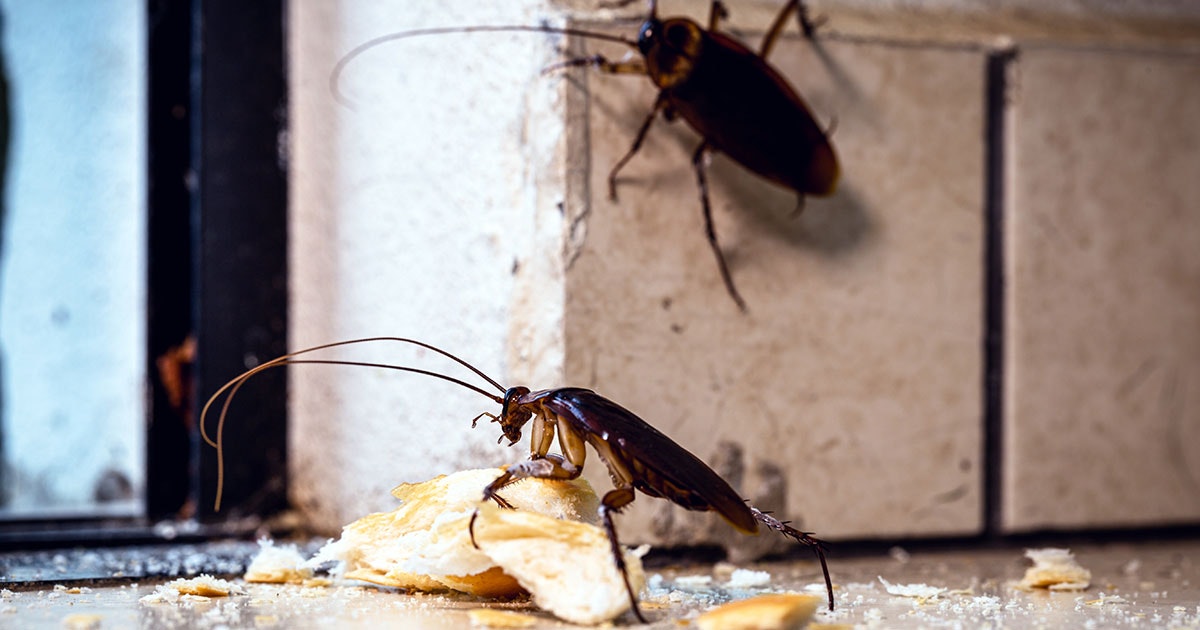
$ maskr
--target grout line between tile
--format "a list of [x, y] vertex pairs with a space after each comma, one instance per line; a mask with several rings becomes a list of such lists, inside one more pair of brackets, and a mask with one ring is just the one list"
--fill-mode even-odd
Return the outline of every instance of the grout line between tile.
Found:
[[1003, 407], [1005, 311], [1004, 234], [1006, 169], [1005, 169], [1008, 103], [1008, 71], [1018, 55], [1015, 50], [989, 52], [985, 61], [985, 198], [984, 297], [983, 428], [984, 536], [994, 539], [1002, 535], [1004, 411]]

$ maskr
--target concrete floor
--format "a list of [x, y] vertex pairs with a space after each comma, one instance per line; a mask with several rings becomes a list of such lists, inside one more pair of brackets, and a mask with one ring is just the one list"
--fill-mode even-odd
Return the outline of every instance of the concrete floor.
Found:
[[[1080, 564], [1092, 571], [1092, 585], [1083, 592], [1020, 591], [1011, 587], [1028, 565], [1020, 549], [910, 553], [897, 549], [882, 556], [839, 559], [835, 550], [830, 560], [839, 606], [834, 613], [819, 612], [813, 623], [870, 628], [1011, 628], [1044, 627], [1110, 628], [1135, 627], [1200, 628], [1200, 541], [1081, 546], [1073, 549]], [[405, 593], [360, 586], [308, 587], [246, 584], [246, 595], [172, 603], [145, 604], [139, 601], [166, 578], [87, 585], [77, 582], [12, 585], [0, 593], [0, 628], [398, 628], [431, 629], [470, 627], [470, 610], [486, 606], [535, 615], [537, 628], [565, 627], [527, 602], [482, 602], [463, 597]], [[824, 593], [816, 563], [802, 560], [784, 563], [762, 563], [745, 567], [770, 574], [730, 586], [732, 566], [724, 564], [650, 569], [650, 587], [642, 604], [655, 629], [686, 627], [686, 620], [715, 604], [768, 592], [789, 591]], [[924, 584], [946, 590], [925, 599], [890, 594], [880, 578], [895, 586]], [[625, 615], [618, 625], [630, 625], [633, 616]]]

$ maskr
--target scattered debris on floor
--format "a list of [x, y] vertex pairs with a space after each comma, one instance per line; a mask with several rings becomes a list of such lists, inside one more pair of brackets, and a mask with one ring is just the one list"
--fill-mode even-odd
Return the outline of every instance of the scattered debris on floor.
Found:
[[694, 621], [696, 626], [702, 630], [792, 630], [800, 628], [808, 624], [819, 606], [825, 603], [825, 599], [814, 595], [791, 594], [772, 594], [757, 596], [720, 605], [697, 616]]
[[1022, 588], [1047, 588], [1051, 590], [1078, 591], [1088, 589], [1092, 572], [1078, 564], [1068, 549], [1054, 548], [1044, 548], [1042, 549], [1027, 549], [1024, 555], [1035, 563], [1028, 568], [1018, 586]]

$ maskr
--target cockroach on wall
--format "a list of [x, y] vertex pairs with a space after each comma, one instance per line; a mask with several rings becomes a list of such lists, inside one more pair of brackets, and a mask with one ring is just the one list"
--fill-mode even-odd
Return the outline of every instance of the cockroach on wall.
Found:
[[[642, 59], [613, 61], [601, 55], [565, 60], [545, 70], [588, 66], [607, 73], [645, 75], [660, 89], [652, 108], [641, 125], [629, 150], [613, 167], [608, 176], [609, 198], [617, 200], [617, 175], [639, 150], [655, 118], [661, 114], [668, 122], [680, 117], [703, 138], [691, 156], [698, 183], [705, 231], [728, 294], [744, 313], [747, 304], [736, 288], [718, 242], [713, 222], [706, 172], [709, 155], [721, 151], [748, 170], [799, 195], [796, 213], [803, 209], [805, 196], [827, 196], [835, 192], [840, 173], [838, 159], [825, 131], [818, 125], [806, 103], [766, 58], [782, 32], [789, 15], [795, 13], [805, 36], [812, 38], [815, 28], [801, 0], [789, 0], [779, 12], [756, 52], [716, 29], [728, 13], [720, 0], [712, 0], [707, 28], [685, 17], [658, 18], [656, 0], [649, 0], [650, 13], [639, 29], [637, 40], [577, 29], [542, 26], [488, 26], [435, 28], [399, 32], [375, 38], [353, 49], [340, 60], [330, 78], [335, 96], [340, 73], [356, 56], [384, 42], [418, 36], [465, 32], [533, 31], [564, 34], [621, 43], [640, 52]], [[616, 5], [628, 5], [634, 0], [621, 0]]]
[[[630, 411], [588, 389], [572, 387], [534, 391], [522, 386], [506, 388], [461, 358], [428, 343], [401, 337], [374, 337], [325, 344], [287, 354], [257, 366], [232, 379], [211, 396], [202, 410], [200, 425], [203, 440], [218, 451], [218, 485], [214, 507], [219, 511], [223, 488], [223, 437], [225, 420], [232, 398], [249, 378], [266, 369], [293, 364], [325, 364], [381, 368], [421, 374], [457, 384], [502, 405], [499, 414], [484, 412], [472, 419], [472, 428], [483, 417], [501, 425], [501, 441], [507, 438], [511, 447], [521, 440], [523, 427], [532, 421], [530, 458], [507, 468], [504, 473], [482, 489], [482, 499], [506, 508], [512, 508], [500, 493], [506, 486], [528, 478], [571, 480], [582, 474], [588, 444], [606, 465], [615, 487], [603, 496], [598, 512], [607, 534], [617, 568], [622, 576], [637, 620], [645, 623], [627, 574], [612, 516], [633, 502], [637, 490], [651, 497], [663, 498], [691, 511], [715, 511], [737, 530], [747, 534], [756, 534], [760, 523], [812, 549], [820, 563], [827, 589], [829, 610], [834, 609], [834, 596], [822, 541], [748, 504], [729, 484], [701, 460]], [[503, 395], [497, 394], [445, 374], [408, 366], [327, 359], [296, 359], [302, 355], [341, 346], [382, 342], [404, 343], [431, 350], [464, 366]], [[204, 420], [215, 401], [225, 394], [214, 438], [208, 434]], [[556, 432], [561, 454], [550, 452]]]

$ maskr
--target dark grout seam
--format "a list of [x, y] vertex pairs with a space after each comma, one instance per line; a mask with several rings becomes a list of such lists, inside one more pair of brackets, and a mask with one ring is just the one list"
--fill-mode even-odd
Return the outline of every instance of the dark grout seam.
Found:
[[1006, 294], [1004, 245], [1007, 133], [1009, 71], [1018, 56], [1015, 50], [988, 52], [985, 62], [985, 108], [984, 149], [985, 153], [984, 242], [984, 291], [983, 388], [983, 520], [985, 537], [994, 539], [1002, 536], [1004, 410], [1003, 405], [1005, 369], [1004, 347]]

